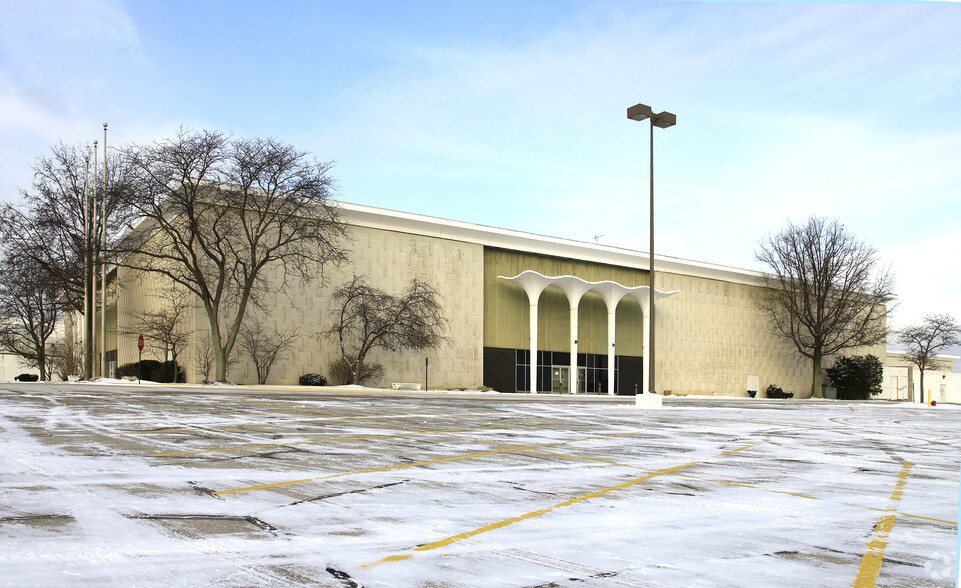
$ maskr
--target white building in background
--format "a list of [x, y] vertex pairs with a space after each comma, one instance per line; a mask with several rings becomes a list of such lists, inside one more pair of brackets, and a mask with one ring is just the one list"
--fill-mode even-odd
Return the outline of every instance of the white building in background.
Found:
[[[19, 374], [30, 374], [39, 376], [40, 370], [35, 366], [30, 364], [18, 355], [0, 351], [0, 382], [12, 382]], [[64, 321], [59, 321], [53, 333], [48, 340], [48, 354], [52, 351], [54, 345], [64, 341]], [[54, 363], [50, 357], [48, 372], [55, 372]], [[57, 380], [61, 379], [55, 374], [51, 373], [47, 376], [52, 380]]]
[[27, 367], [19, 356], [7, 353], [0, 353], [0, 381], [4, 382], [13, 381], [16, 376], [23, 373], [27, 373], [39, 375], [39, 371], [34, 367]]
[[[904, 351], [888, 349], [884, 369], [883, 393], [877, 399], [906, 401], [921, 403], [921, 375], [916, 365], [907, 360]], [[941, 354], [935, 356], [936, 368], [924, 370], [924, 393], [923, 398], [925, 403], [933, 400], [938, 403], [961, 403], [961, 373], [953, 372], [953, 361], [961, 358], [957, 356]]]

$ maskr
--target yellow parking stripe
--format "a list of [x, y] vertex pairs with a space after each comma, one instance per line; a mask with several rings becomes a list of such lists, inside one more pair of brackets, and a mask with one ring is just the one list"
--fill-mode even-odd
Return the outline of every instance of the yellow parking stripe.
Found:
[[541, 426], [552, 422], [543, 422], [541, 423], [532, 423], [491, 425], [458, 429], [430, 431], [418, 429], [394, 433], [377, 434], [353, 437], [342, 437], [309, 441], [238, 446], [199, 450], [193, 450], [173, 452], [153, 454], [152, 457], [164, 457], [218, 452], [237, 451], [293, 446], [364, 440], [412, 435], [426, 432], [440, 434], [477, 430]]
[[[119, 431], [110, 434], [116, 435], [159, 434], [251, 428], [259, 428], [292, 425], [309, 424], [329, 424], [341, 421], [362, 421], [396, 427], [404, 426], [363, 416], [351, 416], [324, 410], [297, 408], [291, 408], [290, 412], [311, 412], [323, 414], [334, 418], [331, 419], [319, 419], [284, 421], [261, 424], [252, 423], [236, 425], [202, 426], [183, 427], [160, 429], [148, 429]], [[393, 415], [391, 419], [403, 419], [422, 418], [423, 415]], [[446, 419], [457, 418], [465, 418], [478, 415], [451, 415], [443, 417]], [[258, 416], [247, 413], [239, 413], [238, 416]], [[545, 423], [555, 423], [558, 421], [545, 421]], [[430, 431], [425, 429], [412, 429], [415, 430]]]
[[[295, 407], [273, 401], [246, 399], [252, 403], [284, 408], [294, 412], [311, 412], [325, 414], [337, 419], [361, 421], [403, 429], [405, 432], [288, 443], [265, 444], [153, 454], [153, 457], [163, 457], [232, 451], [239, 451], [298, 445], [305, 445], [396, 437], [416, 433], [449, 435], [454, 437], [506, 447], [506, 451], [496, 451], [487, 453], [500, 453], [523, 450], [528, 450], [568, 458], [642, 470], [653, 471], [649, 468], [602, 459], [592, 458], [537, 448], [543, 446], [598, 439], [629, 436], [644, 433], [636, 431], [585, 438], [537, 446], [522, 447], [489, 439], [451, 434], [474, 430], [534, 426], [556, 423], [558, 421], [546, 421], [541, 423], [510, 425], [503, 424], [461, 429], [433, 430], [406, 426], [367, 416], [351, 416], [330, 410]], [[215, 492], [214, 494], [223, 494], [291, 485], [351, 475], [384, 471], [432, 463], [432, 460], [415, 464], [336, 474], [329, 476], [290, 481]], [[819, 497], [793, 492], [761, 488], [753, 485], [681, 474], [673, 474], [678, 476], [705, 482], [714, 483], [813, 500], [825, 500]], [[889, 508], [884, 509], [846, 502], [841, 502], [846, 506], [894, 514], [915, 519], [956, 526], [959, 522], [906, 513]], [[140, 432], [147, 433], [190, 431], [198, 429], [170, 429]], [[444, 458], [438, 461], [447, 461], [484, 455], [484, 453], [448, 458]], [[390, 415], [390, 419], [405, 418], [417, 418], [423, 415]], [[300, 424], [331, 421], [311, 420], [307, 421], [295, 421], [290, 424]], [[900, 497], [900, 490], [896, 488], [893, 496]], [[884, 526], [879, 522], [879, 530], [883, 532]], [[132, 434], [137, 432], [130, 431], [118, 434]], [[269, 426], [265, 425], [246, 425], [251, 426]], [[220, 428], [238, 428], [242, 426]]]
[[540, 447], [564, 443], [570, 441], [561, 441], [528, 446], [520, 446], [497, 450], [453, 456], [420, 462], [353, 472], [345, 472], [331, 475], [305, 479], [286, 481], [226, 490], [211, 492], [215, 495], [221, 495], [286, 486], [347, 476], [391, 471], [433, 464], [498, 454], [502, 453], [522, 451]]
[[[537, 510], [521, 515], [490, 524], [456, 535], [441, 540], [415, 547], [410, 551], [417, 552], [429, 551], [447, 546], [483, 533], [506, 527], [515, 523], [544, 515], [558, 509], [576, 504], [636, 485], [658, 476], [669, 474], [697, 465], [706, 461], [755, 447], [751, 445], [720, 453], [709, 458], [655, 471], [639, 478], [573, 498], [546, 508]], [[386, 557], [380, 560], [362, 565], [362, 568], [369, 569], [380, 565], [409, 559], [415, 553], [409, 553]]]
[[[677, 476], [696, 481], [720, 484], [734, 487], [750, 489], [774, 494], [778, 494], [817, 501], [830, 499], [788, 491], [763, 488], [755, 485], [727, 481], [684, 474], [676, 474]], [[860, 509], [896, 514], [902, 516], [915, 519], [934, 522], [954, 526], [958, 526], [958, 521], [947, 520], [908, 513], [888, 508], [873, 507], [865, 505], [849, 502], [840, 502], [842, 505]]]
[[[896, 514], [889, 514], [881, 519], [874, 529], [873, 535], [867, 551], [862, 559], [857, 576], [853, 584], [853, 588], [874, 588], [879, 578], [889, 535], [896, 521]], [[903, 494], [903, 490], [913, 465], [913, 462], [904, 462], [896, 484], [890, 499], [893, 503], [899, 502]]]
[[155, 429], [128, 431], [122, 431], [111, 433], [115, 435], [136, 435], [140, 434], [144, 435], [157, 434], [180, 433], [189, 433], [220, 430], [226, 430], [256, 428], [313, 424], [325, 423], [329, 423], [329, 420], [316, 419], [304, 421], [285, 421], [262, 424], [225, 425], [221, 426], [203, 426], [185, 427], [162, 429]]

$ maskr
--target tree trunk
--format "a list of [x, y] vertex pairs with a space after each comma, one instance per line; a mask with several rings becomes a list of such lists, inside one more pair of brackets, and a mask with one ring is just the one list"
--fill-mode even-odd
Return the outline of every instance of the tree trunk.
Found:
[[214, 363], [215, 373], [214, 382], [227, 382], [227, 355], [222, 336], [220, 331], [218, 318], [219, 312], [219, 306], [204, 299], [204, 309], [207, 316], [210, 329], [210, 338], [214, 353]]
[[219, 341], [214, 344], [215, 360], [215, 375], [214, 382], [227, 382], [226, 369], [226, 355], [222, 346]]
[[207, 312], [210, 329], [210, 338], [214, 353], [214, 365], [215, 371], [214, 382], [227, 382], [227, 377], [226, 373], [227, 367], [226, 355], [216, 316], [216, 311], [208, 308]]
[[823, 398], [821, 367], [822, 359], [820, 354], [816, 353], [812, 359], [812, 379], [811, 398]]
[[924, 395], [924, 369], [919, 369], [920, 373], [920, 403], [925, 404]]

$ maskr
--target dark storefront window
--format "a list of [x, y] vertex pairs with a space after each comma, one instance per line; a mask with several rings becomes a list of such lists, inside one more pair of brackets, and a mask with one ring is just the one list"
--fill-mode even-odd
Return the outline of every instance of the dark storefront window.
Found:
[[[605, 355], [578, 353], [577, 393], [607, 393], [607, 373], [608, 357]], [[570, 377], [568, 373], [570, 368], [570, 352], [560, 352], [538, 351], [538, 392], [551, 392], [556, 375], [555, 371], [562, 371], [565, 377]], [[530, 351], [517, 349], [516, 354], [516, 361], [515, 382], [517, 391], [530, 391], [531, 386], [530, 375]], [[615, 361], [615, 393], [616, 389], [618, 361]]]

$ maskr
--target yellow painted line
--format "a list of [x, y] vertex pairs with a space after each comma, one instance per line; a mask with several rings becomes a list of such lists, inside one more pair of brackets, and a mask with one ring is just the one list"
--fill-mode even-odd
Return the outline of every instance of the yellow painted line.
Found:
[[[270, 423], [210, 426], [199, 425], [191, 427], [182, 427], [162, 429], [129, 430], [111, 433], [115, 435], [158, 434], [220, 430], [227, 430], [247, 428], [258, 428], [313, 424], [329, 424], [341, 421], [354, 421], [358, 420], [371, 421], [369, 417], [339, 415], [328, 411], [323, 411], [304, 409], [309, 412], [321, 412], [335, 418], [330, 419], [320, 419], [280, 421]], [[394, 418], [417, 418], [416, 414], [408, 416], [399, 416]], [[258, 416], [255, 414], [240, 414], [237, 416]]]
[[[160, 457], [258, 449], [277, 447], [363, 440], [401, 436], [411, 433], [439, 434], [516, 449], [525, 449], [541, 453], [585, 461], [649, 471], [654, 470], [640, 466], [540, 449], [535, 446], [520, 447], [516, 445], [465, 435], [450, 435], [453, 433], [474, 430], [538, 426], [555, 423], [559, 421], [546, 421], [541, 423], [508, 425], [502, 424], [463, 429], [433, 430], [405, 426], [380, 419], [362, 416], [351, 416], [328, 410], [289, 406], [273, 401], [250, 399], [248, 402], [284, 408], [288, 410], [320, 413], [343, 420], [360, 420], [391, 427], [402, 428], [405, 432], [291, 443], [266, 444], [152, 454], [154, 458]], [[811, 500], [826, 500], [823, 498], [789, 491], [766, 489], [758, 486], [681, 474], [674, 475], [700, 481], [750, 489]], [[883, 509], [854, 503], [842, 502], [845, 506], [882, 512], [893, 512], [898, 515], [910, 518], [957, 526], [959, 522], [908, 513], [887, 508]], [[278, 483], [279, 486], [296, 484], [349, 475], [389, 470], [394, 468], [381, 469], [338, 474], [331, 476]], [[636, 435], [645, 431], [631, 431], [554, 443], [549, 445]], [[273, 487], [275, 485], [265, 485], [221, 492], [228, 493]], [[410, 415], [392, 415], [388, 418], [423, 418], [423, 414]], [[464, 418], [484, 415], [449, 415], [442, 418]], [[293, 423], [332, 422], [337, 421], [296, 421]], [[900, 490], [894, 491], [900, 498]]]
[[[896, 521], [896, 514], [890, 514], [881, 518], [874, 530], [871, 541], [865, 554], [862, 559], [857, 576], [853, 584], [853, 588], [874, 588], [879, 578], [889, 535]], [[900, 501], [902, 494], [913, 464], [912, 462], [904, 462], [893, 492], [890, 498], [893, 503]]]
[[[342, 437], [309, 441], [225, 447], [212, 449], [183, 451], [153, 454], [152, 457], [163, 457], [200, 454], [206, 453], [249, 450], [291, 446], [318, 444], [364, 440], [412, 435], [424, 432], [417, 430], [393, 433], [376, 434], [352, 437]], [[542, 423], [528, 423], [509, 425], [492, 425], [459, 429], [427, 431], [431, 433], [444, 434], [455, 432], [488, 429], [513, 428], [522, 427], [541, 426], [550, 422]], [[497, 444], [496, 442], [489, 441], [487, 442]]]
[[[899, 515], [911, 518], [922, 520], [930, 521], [949, 525], [958, 526], [958, 521], [953, 521], [918, 515], [896, 511]], [[874, 510], [880, 510], [879, 508]]]
[[[602, 459], [586, 457], [562, 452], [545, 450], [538, 447], [592, 440], [630, 436], [644, 433], [643, 430], [576, 439], [539, 446], [529, 446], [521, 448], [535, 452], [578, 460], [649, 471], [656, 471], [649, 468]], [[398, 427], [410, 432], [440, 434], [504, 447], [518, 449], [517, 445], [471, 436], [450, 434], [475, 429], [433, 430], [406, 426], [368, 417], [353, 417], [358, 419], [387, 426]], [[741, 487], [776, 494], [786, 495], [811, 500], [826, 500], [819, 497], [788, 491], [767, 489], [756, 486], [681, 474], [673, 474], [705, 482], [722, 484], [734, 487]], [[956, 526], [958, 522], [897, 511], [893, 511], [899, 515], [915, 519]], [[353, 438], [347, 438], [308, 442], [302, 444], [312, 444], [325, 442], [362, 440], [371, 438], [399, 436], [405, 433], [396, 433]], [[370, 472], [352, 472], [321, 478], [314, 478], [281, 483], [283, 485], [302, 483], [316, 480]], [[892, 510], [873, 507], [853, 503], [843, 502], [845, 506], [882, 512], [892, 512]], [[488, 427], [478, 427], [477, 429], [494, 428], [507, 428], [525, 426], [538, 426], [557, 422], [556, 420], [528, 425], [495, 425]], [[266, 448], [273, 445], [202, 450], [196, 453], [221, 451]], [[307, 409], [316, 412], [320, 412], [342, 418], [350, 418], [340, 413], [315, 409]], [[178, 452], [167, 454], [158, 454], [155, 456], [163, 456], [194, 453], [195, 452]], [[387, 468], [372, 471], [386, 471], [394, 468]], [[277, 444], [281, 446], [294, 444]], [[258, 490], [261, 487], [251, 487]]]
[[[361, 421], [399, 428], [409, 428], [401, 425], [382, 420], [372, 418], [368, 416], [352, 416], [325, 410], [297, 408], [290, 408], [291, 412], [309, 412], [318, 413], [333, 417], [333, 419], [319, 419], [275, 422], [262, 424], [253, 424], [183, 427], [163, 429], [129, 430], [112, 433], [114, 435], [160, 434], [219, 430], [227, 430], [243, 428], [257, 428], [304, 424], [328, 424], [340, 421]], [[404, 419], [423, 418], [423, 415], [399, 415], [388, 418]], [[445, 416], [444, 419], [461, 418], [486, 415], [464, 415], [462, 416]], [[410, 428], [415, 431], [430, 432], [429, 429]], [[255, 414], [249, 414], [239, 413], [238, 416], [258, 416]], [[558, 421], [547, 421], [553, 423]]]
[[115, 435], [160, 434], [190, 432], [198, 432], [223, 430], [272, 427], [324, 423], [331, 422], [327, 420], [308, 420], [306, 421], [291, 421], [260, 424], [227, 425], [219, 426], [201, 426], [160, 429], [153, 429], [130, 431], [122, 431], [111, 434]]
[[571, 441], [561, 441], [528, 446], [519, 446], [496, 450], [453, 456], [420, 462], [352, 472], [347, 472], [325, 476], [279, 482], [233, 489], [211, 492], [215, 495], [220, 495], [274, 488], [353, 475], [384, 472], [459, 460], [511, 452], [529, 450], [534, 448], [565, 443]]
[[[450, 432], [407, 426], [385, 420], [381, 418], [365, 417], [361, 416], [353, 417], [336, 412], [317, 409], [302, 409], [311, 412], [315, 412], [344, 419], [351, 419], [357, 421], [366, 422], [388, 427], [391, 427], [413, 432], [429, 434], [438, 434], [476, 442], [480, 442], [508, 447], [517, 447], [517, 444], [508, 444], [480, 438], [463, 435], [457, 435]], [[493, 425], [488, 428], [506, 428], [524, 426], [528, 425]], [[551, 424], [561, 422], [556, 420], [540, 422], [536, 425]], [[423, 415], [409, 415], [401, 418], [423, 418]], [[483, 415], [463, 415], [463, 417], [442, 417], [445, 418], [464, 418], [468, 416], [485, 416]], [[590, 439], [601, 439], [605, 436], [590, 437]], [[474, 430], [472, 427], [464, 430]], [[628, 434], [636, 434], [641, 432], [638, 432]]]
[[[784, 495], [818, 501], [822, 500], [830, 501], [830, 499], [788, 491], [763, 488], [755, 485], [727, 481], [684, 474], [673, 474], [687, 479], [703, 482], [720, 484], [728, 486], [750, 489], [768, 493]], [[947, 520], [908, 513], [890, 508], [885, 508], [873, 507], [861, 504], [849, 502], [840, 502], [839, 504], [855, 508], [886, 513], [891, 513], [910, 518], [944, 524], [954, 526], [958, 526], [958, 521]]]
[[373, 435], [353, 437], [344, 437], [329, 439], [300, 442], [267, 444], [225, 447], [211, 449], [182, 451], [152, 454], [151, 457], [165, 457], [191, 455], [220, 452], [239, 451], [274, 448], [302, 445], [368, 440], [378, 438], [393, 437], [405, 435], [410, 433], [394, 433], [390, 434]]
[[[555, 510], [576, 504], [642, 483], [658, 476], [674, 473], [701, 463], [709, 459], [713, 459], [755, 447], [751, 445], [720, 453], [709, 458], [655, 471], [644, 476], [613, 486], [585, 494], [551, 506], [480, 527], [460, 534], [413, 548], [411, 552], [420, 552], [429, 551], [448, 546], [481, 534], [506, 527], [515, 523], [545, 515]], [[387, 557], [361, 566], [366, 570], [383, 564], [406, 560], [412, 557], [415, 553], [407, 553]]]
[[91, 420], [98, 422], [103, 421], [133, 420], [162, 419], [171, 418], [167, 416], [158, 415], [156, 416], [136, 416], [101, 418], [96, 418]]

